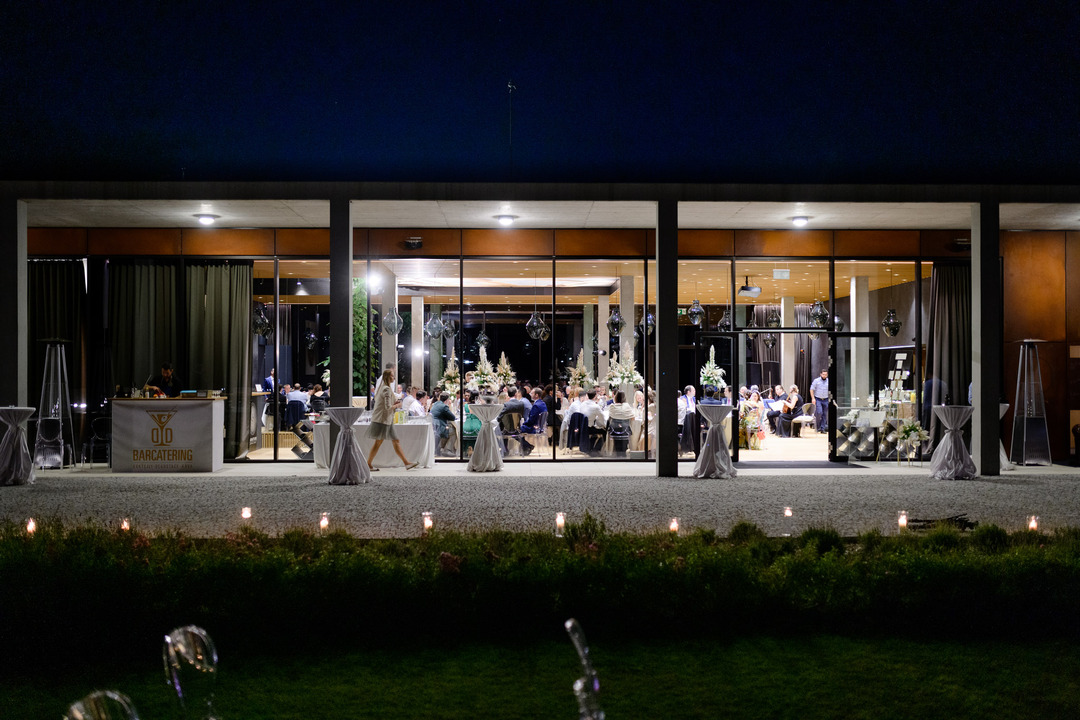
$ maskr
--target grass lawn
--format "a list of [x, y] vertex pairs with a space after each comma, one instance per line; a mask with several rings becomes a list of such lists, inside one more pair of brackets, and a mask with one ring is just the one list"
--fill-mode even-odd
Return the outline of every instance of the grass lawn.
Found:
[[[852, 638], [819, 635], [789, 638], [757, 637], [727, 641], [594, 643], [592, 651], [602, 685], [602, 702], [609, 718], [875, 718], [1059, 718], [1080, 716], [1080, 647], [1064, 641], [1002, 642], [966, 642]], [[221, 647], [216, 709], [224, 720], [354, 718], [577, 718], [577, 709], [570, 687], [580, 668], [569, 640], [536, 642], [519, 645], [478, 644], [363, 651], [312, 656], [237, 658]], [[60, 718], [69, 703], [96, 689], [113, 687], [131, 696], [144, 720], [177, 717], [157, 656], [132, 672], [95, 664], [88, 650], [73, 644], [73, 651], [86, 656], [86, 667], [76, 674], [19, 676], [18, 653], [8, 653], [0, 683], [0, 718]]]

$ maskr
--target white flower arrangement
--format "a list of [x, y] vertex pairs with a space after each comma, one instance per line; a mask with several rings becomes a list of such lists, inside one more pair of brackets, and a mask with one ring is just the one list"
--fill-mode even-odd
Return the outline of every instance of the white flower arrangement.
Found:
[[453, 392], [459, 388], [461, 376], [456, 359], [456, 351], [452, 349], [451, 354], [439, 385], [442, 390]]
[[644, 380], [640, 373], [636, 372], [636, 363], [632, 357], [625, 363], [619, 362], [617, 353], [613, 353], [608, 373], [605, 378], [605, 381], [609, 387], [615, 388], [624, 385], [644, 386]]
[[700, 381], [703, 386], [711, 385], [720, 390], [724, 390], [727, 386], [724, 379], [725, 371], [715, 364], [715, 346], [710, 346], [709, 358], [706, 364], [701, 368], [700, 375]]
[[499, 385], [495, 375], [493, 367], [487, 356], [486, 347], [481, 346], [479, 352], [479, 359], [476, 366], [472, 372], [472, 378], [466, 386], [469, 390], [473, 391], [493, 393], [498, 391]]
[[502, 352], [497, 366], [494, 372], [497, 381], [500, 386], [511, 386], [516, 384], [516, 374], [514, 373], [504, 352]]
[[587, 390], [591, 389], [596, 384], [584, 362], [584, 348], [579, 351], [576, 366], [569, 369], [569, 385]]

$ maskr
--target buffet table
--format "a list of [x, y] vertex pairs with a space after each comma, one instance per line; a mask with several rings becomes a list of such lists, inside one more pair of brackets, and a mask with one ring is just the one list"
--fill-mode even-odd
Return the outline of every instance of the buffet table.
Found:
[[[394, 424], [394, 429], [398, 437], [405, 456], [425, 468], [433, 468], [435, 463], [435, 441], [432, 424], [426, 421]], [[330, 424], [319, 423], [314, 426], [314, 459], [317, 467], [328, 468], [330, 459]], [[388, 440], [383, 442], [376, 457], [371, 460], [374, 467], [403, 467], [401, 461], [395, 452], [392, 443]], [[354, 432], [364, 457], [369, 458], [374, 441], [368, 434], [370, 423], [355, 423]]]
[[112, 469], [116, 472], [213, 472], [223, 467], [224, 397], [210, 398], [134, 399], [112, 399]]

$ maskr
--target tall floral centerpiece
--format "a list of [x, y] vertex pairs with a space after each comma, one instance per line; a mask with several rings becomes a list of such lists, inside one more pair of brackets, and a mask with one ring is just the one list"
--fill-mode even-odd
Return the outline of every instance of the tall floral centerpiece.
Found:
[[636, 362], [632, 357], [624, 363], [619, 361], [617, 353], [613, 353], [608, 373], [605, 378], [605, 382], [609, 387], [613, 388], [625, 386], [644, 386], [644, 380], [640, 373], [636, 372]]
[[587, 390], [592, 388], [596, 384], [584, 362], [584, 349], [582, 348], [579, 352], [576, 366], [569, 369], [569, 375], [568, 380], [570, 386]]
[[487, 356], [486, 347], [481, 346], [479, 352], [479, 359], [475, 368], [472, 372], [472, 378], [466, 386], [469, 390], [485, 393], [497, 393], [499, 385], [493, 367]]
[[460, 386], [460, 373], [456, 359], [456, 351], [452, 348], [451, 354], [441, 380], [437, 386], [442, 390], [454, 393]]
[[727, 386], [724, 377], [725, 373], [723, 369], [718, 366], [715, 361], [715, 346], [710, 346], [709, 358], [705, 365], [701, 367], [700, 376], [700, 381], [703, 386], [711, 385], [720, 390], [724, 390]]
[[929, 440], [929, 434], [921, 425], [920, 421], [914, 420], [902, 423], [898, 429], [896, 434], [898, 446], [897, 453], [897, 463], [900, 464], [901, 449], [905, 449], [909, 466], [916, 453], [916, 449], [918, 445]]
[[516, 384], [516, 375], [513, 371], [507, 358], [504, 351], [502, 352], [497, 366], [494, 373], [499, 386], [511, 386]]

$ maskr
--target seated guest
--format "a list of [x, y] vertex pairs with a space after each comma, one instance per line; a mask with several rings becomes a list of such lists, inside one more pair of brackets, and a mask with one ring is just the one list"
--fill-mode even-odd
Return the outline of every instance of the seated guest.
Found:
[[404, 393], [401, 397], [401, 409], [407, 413], [409, 413], [412, 406], [416, 401], [415, 396], [417, 389], [411, 386], [404, 389]]
[[170, 397], [179, 397], [182, 388], [178, 378], [175, 377], [172, 364], [168, 362], [162, 362], [160, 374], [148, 381], [146, 388], [159, 396]]
[[301, 388], [299, 384], [295, 384], [294, 389], [288, 393], [287, 398], [288, 402], [297, 401], [302, 402], [307, 410], [310, 399], [310, 394]]
[[607, 407], [606, 411], [608, 419], [625, 420], [630, 420], [634, 418], [634, 408], [625, 402], [625, 393], [619, 389], [615, 394], [612, 404]]
[[724, 404], [716, 396], [716, 387], [708, 384], [704, 389], [704, 398], [702, 399], [700, 404], [707, 405], [719, 405]]
[[446, 402], [450, 399], [449, 393], [443, 392], [431, 406], [431, 413], [433, 429], [437, 438], [439, 438], [439, 444], [438, 451], [442, 453], [451, 435], [451, 430], [448, 424], [457, 420], [457, 418]]
[[799, 413], [801, 409], [801, 400], [797, 386], [793, 384], [790, 388], [786, 398], [783, 403], [783, 412], [777, 417], [778, 434], [783, 437], [792, 437], [792, 421]]
[[[532, 389], [533, 401], [527, 419], [522, 423], [521, 430], [521, 434], [537, 434], [540, 429], [539, 427], [541, 416], [547, 412], [547, 407], [542, 397], [542, 391], [538, 388]], [[523, 453], [526, 455], [530, 454], [535, 447], [522, 437], [521, 442]]]
[[424, 400], [427, 398], [427, 393], [422, 390], [416, 390], [414, 400], [410, 405], [407, 411], [408, 415], [412, 417], [422, 417], [428, 414], [427, 413]]
[[771, 403], [766, 403], [767, 410], [766, 417], [771, 430], [775, 433], [777, 433], [776, 419], [783, 413], [783, 402], [788, 396], [784, 393], [782, 385], [777, 384], [772, 391], [772, 399]]
[[607, 407], [606, 411], [608, 416], [607, 431], [612, 440], [613, 451], [616, 457], [625, 457], [631, 440], [631, 422], [634, 416], [634, 409], [625, 400], [625, 393], [620, 390], [615, 393], [612, 404]]
[[522, 400], [519, 389], [515, 386], [510, 386], [507, 390], [507, 398], [503, 403], [503, 408], [499, 415], [500, 419], [504, 415], [512, 413], [516, 413], [524, 417], [528, 417], [528, 411], [525, 404]]
[[581, 403], [579, 412], [586, 416], [586, 423], [589, 439], [589, 452], [593, 454], [598, 453], [606, 437], [606, 422], [602, 408], [596, 401], [597, 393], [595, 388], [586, 392], [586, 400]]
[[328, 393], [324, 390], [321, 384], [315, 384], [309, 399], [309, 404], [312, 411], [320, 413], [324, 412], [330, 405], [330, 401]]

